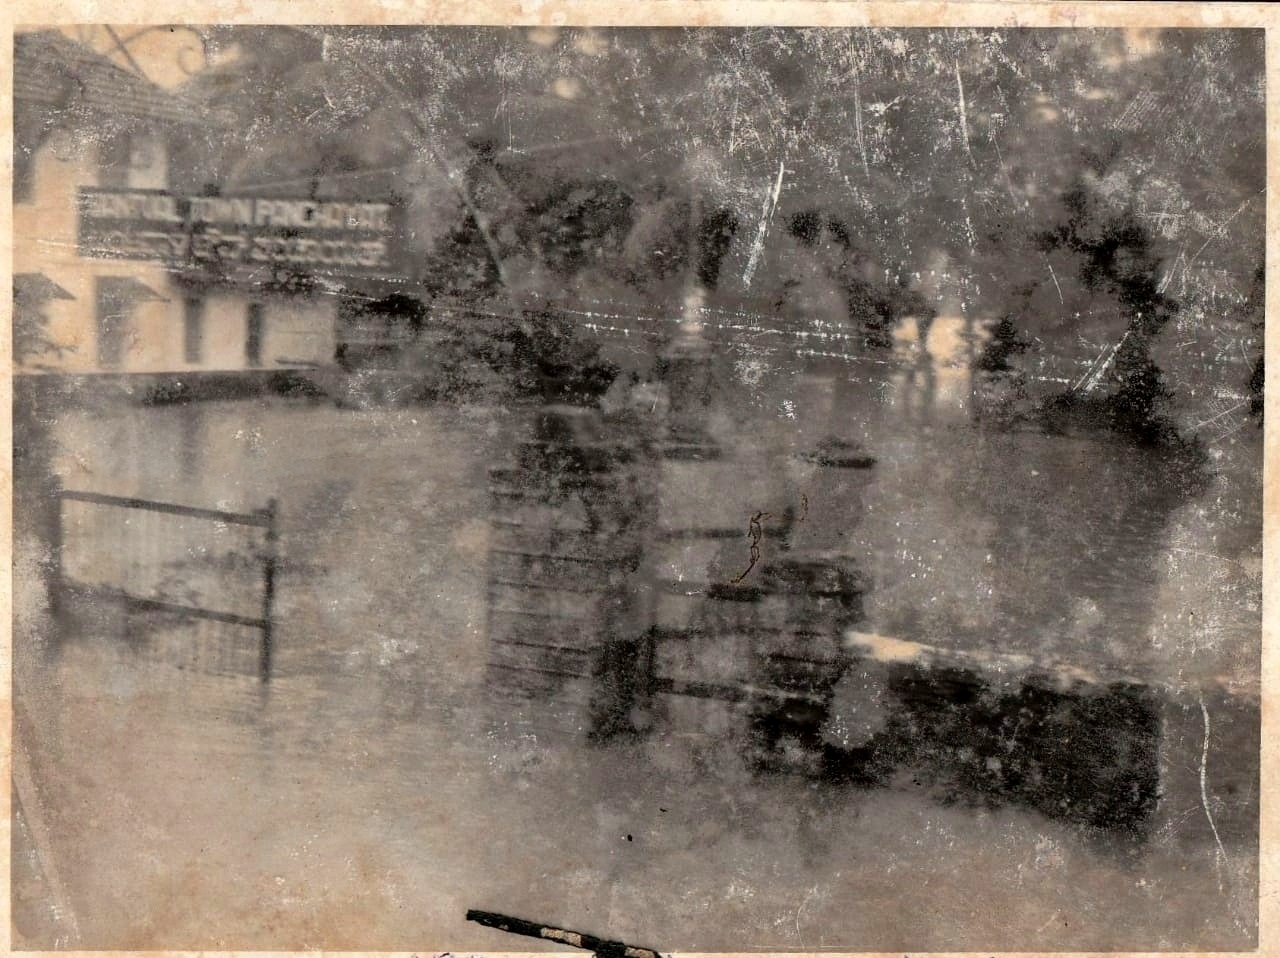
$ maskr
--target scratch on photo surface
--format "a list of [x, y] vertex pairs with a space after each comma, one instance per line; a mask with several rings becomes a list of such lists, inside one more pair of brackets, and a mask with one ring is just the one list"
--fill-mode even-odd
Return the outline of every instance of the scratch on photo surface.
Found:
[[779, 163], [778, 175], [771, 191], [767, 196], [762, 211], [757, 234], [750, 252], [743, 276], [743, 285], [749, 287], [763, 248], [769, 224], [778, 201], [785, 172], [785, 159]]
[[1209, 805], [1207, 782], [1207, 763], [1210, 743], [1211, 727], [1209, 712], [1203, 698], [1200, 696], [1199, 703], [1203, 719], [1204, 735], [1199, 775], [1199, 781], [1202, 807], [1213, 834], [1216, 845], [1216, 860], [1218, 868], [1219, 892], [1223, 891], [1221, 866], [1227, 863], [1228, 859]]
[[976, 169], [976, 164], [971, 149], [964, 89], [958, 59], [955, 63], [955, 73], [957, 86], [958, 104], [958, 111], [964, 146], [971, 168]]

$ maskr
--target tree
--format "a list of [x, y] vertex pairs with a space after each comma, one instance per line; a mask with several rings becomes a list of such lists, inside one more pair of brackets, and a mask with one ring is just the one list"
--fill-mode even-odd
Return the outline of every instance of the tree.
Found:
[[984, 373], [995, 375], [1008, 374], [1014, 371], [1010, 360], [1028, 350], [1029, 344], [1018, 331], [1011, 316], [1005, 316], [996, 324], [986, 345], [976, 360], [976, 369]]
[[59, 342], [52, 336], [46, 306], [51, 299], [67, 298], [67, 294], [39, 273], [14, 276], [13, 296], [12, 347], [14, 364], [19, 367], [39, 365], [39, 361], [45, 358], [59, 359], [74, 351], [74, 347]]
[[[944, 258], [950, 265], [949, 288], [975, 326], [983, 316], [1010, 317], [1033, 348], [1008, 360], [1026, 371], [1030, 403], [1047, 399], [1065, 377], [1089, 393], [1126, 391], [1113, 422], [1144, 431], [1137, 418], [1166, 415], [1174, 402], [1190, 417], [1208, 391], [1180, 388], [1207, 372], [1186, 355], [1160, 353], [1175, 296], [1186, 324], [1206, 310], [1201, 270], [1215, 270], [1243, 288], [1262, 248], [1263, 47], [1257, 32], [1017, 30], [511, 30], [362, 28], [307, 29], [298, 43], [261, 29], [236, 40], [246, 51], [243, 80], [214, 99], [237, 118], [227, 127], [224, 169], [241, 183], [286, 182], [404, 196], [411, 216], [406, 235], [426, 282], [487, 296], [518, 312], [522, 291], [670, 298], [691, 270], [705, 209], [721, 211], [715, 284], [765, 317], [796, 256], [809, 256], [846, 300], [845, 313], [881, 344], [904, 315], [928, 315], [919, 278]], [[753, 272], [742, 268], [746, 249], [783, 235], [795, 244]], [[819, 217], [792, 235], [784, 225], [809, 210]], [[1155, 363], [1173, 400], [1153, 390]], [[1101, 354], [1103, 376], [1088, 372]]]
[[[1071, 388], [1049, 400], [1057, 409], [1076, 408], [1096, 418], [1096, 422], [1147, 444], [1177, 439], [1165, 407], [1172, 396], [1163, 373], [1151, 356], [1152, 344], [1179, 307], [1159, 290], [1159, 258], [1154, 252], [1151, 234], [1129, 206], [1116, 212], [1100, 197], [1097, 185], [1119, 153], [1114, 146], [1105, 153], [1086, 156], [1087, 168], [1062, 197], [1062, 214], [1058, 223], [1038, 237], [1040, 249], [1046, 253], [1062, 250], [1071, 255], [1073, 275], [1092, 296], [1095, 311], [1112, 312], [1125, 324], [1118, 342]], [[1087, 394], [1104, 378], [1113, 390], [1099, 401], [1091, 401]]]

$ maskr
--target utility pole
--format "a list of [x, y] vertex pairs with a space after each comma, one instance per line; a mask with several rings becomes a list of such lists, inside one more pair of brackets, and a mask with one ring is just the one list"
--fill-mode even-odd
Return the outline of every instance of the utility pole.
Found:
[[687, 268], [681, 318], [677, 332], [667, 350], [667, 379], [670, 402], [667, 444], [667, 453], [678, 458], [701, 459], [716, 458], [719, 451], [705, 430], [712, 382], [710, 346], [704, 335], [702, 313], [706, 299], [706, 290], [699, 275], [701, 202], [691, 182], [688, 187], [689, 215], [687, 242]]

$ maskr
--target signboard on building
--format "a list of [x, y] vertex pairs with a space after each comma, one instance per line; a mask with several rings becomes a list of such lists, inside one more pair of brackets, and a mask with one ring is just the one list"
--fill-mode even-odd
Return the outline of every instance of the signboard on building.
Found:
[[158, 261], [174, 267], [209, 272], [229, 278], [277, 274], [331, 276], [385, 274], [392, 266], [392, 207], [388, 203], [237, 196], [181, 196], [158, 190], [91, 188], [79, 189], [78, 246], [84, 257]]

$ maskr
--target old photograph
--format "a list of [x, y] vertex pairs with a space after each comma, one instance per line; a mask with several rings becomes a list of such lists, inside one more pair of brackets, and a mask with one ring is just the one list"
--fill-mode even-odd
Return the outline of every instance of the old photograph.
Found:
[[1262, 609], [1266, 101], [1264, 31], [1250, 28], [311, 26], [155, 23], [18, 26], [12, 36], [13, 677], [11, 939], [16, 950], [545, 951], [651, 958], [676, 952], [1246, 951], [1258, 947]]

